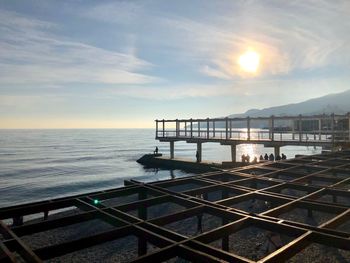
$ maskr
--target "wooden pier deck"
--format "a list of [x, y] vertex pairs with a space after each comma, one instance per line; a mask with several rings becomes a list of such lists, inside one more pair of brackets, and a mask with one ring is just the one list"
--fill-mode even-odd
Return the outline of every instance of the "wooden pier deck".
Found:
[[[342, 151], [301, 157], [277, 162], [268, 162], [225, 171], [210, 172], [185, 178], [146, 183], [142, 183], [132, 180], [125, 182], [125, 187], [16, 206], [0, 208], [0, 262], [42, 262], [47, 260], [51, 262], [104, 262], [108, 261], [119, 262], [176, 262], [176, 260], [186, 260], [192, 262], [283, 262], [288, 259], [292, 262], [312, 261], [316, 259], [322, 262], [350, 262], [350, 151]], [[74, 208], [74, 213], [54, 215], [55, 210]], [[39, 218], [34, 221], [26, 220], [34, 214]]]

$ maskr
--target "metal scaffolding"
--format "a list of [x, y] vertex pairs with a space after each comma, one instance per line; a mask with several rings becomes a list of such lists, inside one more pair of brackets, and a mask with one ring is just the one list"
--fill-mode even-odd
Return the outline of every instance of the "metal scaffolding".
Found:
[[[282, 161], [261, 163], [230, 170], [206, 173], [189, 177], [146, 183], [141, 183], [133, 180], [125, 181], [125, 187], [45, 201], [3, 208], [0, 209], [0, 262], [40, 262], [48, 260], [53, 262], [68, 261], [69, 256], [109, 246], [111, 253], [116, 252], [114, 261], [143, 262], [183, 261], [198, 262], [279, 262], [284, 261], [299, 262], [317, 252], [319, 258], [335, 256], [335, 262], [350, 262], [350, 150], [302, 157]], [[88, 263], [93, 257], [99, 257], [97, 253], [87, 258]], [[68, 230], [75, 233], [62, 237]], [[121, 259], [118, 255], [125, 253], [125, 257]]]

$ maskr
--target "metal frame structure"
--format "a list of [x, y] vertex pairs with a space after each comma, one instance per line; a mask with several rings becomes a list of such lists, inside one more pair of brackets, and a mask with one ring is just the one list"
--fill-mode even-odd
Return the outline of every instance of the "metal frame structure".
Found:
[[[175, 262], [177, 257], [192, 262], [281, 262], [297, 256], [313, 244], [320, 244], [329, 249], [341, 250], [343, 259], [350, 261], [350, 150], [309, 156], [302, 156], [294, 159], [256, 164], [235, 169], [206, 173], [189, 177], [146, 183], [141, 183], [133, 180], [125, 181], [124, 187], [74, 196], [4, 208], [0, 208], [0, 262], [38, 262], [55, 259], [118, 240], [131, 236], [135, 238], [135, 251], [129, 255], [128, 262]], [[39, 233], [48, 233], [71, 226], [78, 228], [83, 224], [97, 221], [109, 224], [110, 228], [97, 232], [89, 233], [89, 228], [82, 230], [82, 236], [75, 236], [68, 240], [57, 240], [56, 244], [48, 243], [36, 248], [32, 243], [33, 237]], [[273, 234], [280, 237], [281, 245], [259, 255], [246, 255], [239, 245], [248, 247], [254, 245], [248, 234], [246, 240], [236, 236], [248, 229], [254, 229], [253, 234], [271, 243], [268, 239]], [[13, 226], [11, 222], [35, 214], [41, 217]], [[74, 207], [74, 213], [64, 213], [53, 214], [53, 210]], [[254, 206], [258, 203], [263, 205]]]

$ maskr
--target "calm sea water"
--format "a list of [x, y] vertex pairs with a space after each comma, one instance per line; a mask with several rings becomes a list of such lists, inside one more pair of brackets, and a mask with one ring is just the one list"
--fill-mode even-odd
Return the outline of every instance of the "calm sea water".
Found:
[[[153, 129], [85, 129], [83, 130], [0, 130], [0, 207], [83, 193], [122, 186], [125, 179], [135, 179], [141, 181], [152, 181], [186, 176], [191, 174], [178, 170], [164, 170], [146, 169], [135, 161], [144, 154], [153, 152], [156, 145], [162, 154], [169, 155], [169, 144], [155, 141]], [[203, 160], [218, 161], [230, 160], [230, 148], [213, 143], [203, 144]], [[177, 141], [175, 145], [175, 157], [181, 157], [195, 159], [196, 145]], [[261, 154], [274, 152], [272, 148], [265, 148], [260, 145], [241, 145], [238, 149], [237, 156], [248, 153], [252, 158]], [[305, 147], [283, 147], [281, 151], [290, 158], [297, 154], [312, 154], [321, 152], [321, 148]]]

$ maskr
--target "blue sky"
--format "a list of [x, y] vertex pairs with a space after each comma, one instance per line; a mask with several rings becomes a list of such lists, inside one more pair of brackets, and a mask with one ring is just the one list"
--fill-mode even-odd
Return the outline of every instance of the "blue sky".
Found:
[[[0, 0], [0, 128], [83, 128], [154, 127], [154, 119], [168, 118], [213, 117], [243, 112], [252, 108], [262, 108], [296, 102], [349, 89], [350, 71], [350, 1], [255, 1], [251, 0], [239, 1], [96, 1]], [[257, 74], [243, 73], [237, 63], [239, 56], [251, 48], [260, 55], [260, 64]]]

